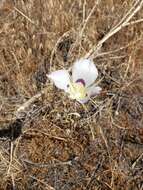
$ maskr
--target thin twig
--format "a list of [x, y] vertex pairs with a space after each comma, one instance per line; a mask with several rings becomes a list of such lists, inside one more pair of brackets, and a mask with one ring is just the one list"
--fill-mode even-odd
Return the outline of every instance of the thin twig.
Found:
[[55, 190], [55, 188], [49, 185], [45, 182], [43, 182], [43, 181], [39, 179], [34, 176], [30, 175], [30, 177], [38, 182], [39, 182], [43, 185], [44, 185], [47, 190]]
[[[124, 16], [126, 17], [122, 17], [127, 19], [123, 20], [125, 19], [121, 19], [121, 21], [119, 23], [121, 24], [118, 24], [113, 28], [100, 40], [98, 44], [93, 46], [85, 56], [85, 58], [89, 58], [90, 56], [90, 59], [93, 55], [94, 54], [98, 53], [98, 52], [102, 46], [103, 44], [104, 43], [111, 37], [125, 27], [129, 25], [129, 22], [136, 13], [141, 9], [143, 4], [143, 0], [142, 1], [141, 0], [139, 4], [131, 13], [131, 8], [126, 15], [128, 15], [128, 17]], [[135, 3], [134, 8], [135, 6], [138, 3]], [[121, 22], [122, 21], [124, 20], [124, 22]]]
[[10, 159], [8, 168], [7, 175], [9, 175], [11, 171], [11, 167], [13, 159], [13, 142], [11, 142], [10, 153]]
[[57, 41], [51, 53], [50, 62], [50, 69], [49, 69], [51, 73], [52, 69], [53, 61], [55, 53], [59, 43], [65, 38], [68, 37], [71, 31], [70, 30], [66, 32], [57, 40]]
[[12, 186], [12, 190], [16, 190], [16, 187], [14, 179], [14, 175], [12, 174], [11, 174]]
[[86, 27], [88, 22], [95, 10], [95, 9], [99, 3], [99, 0], [98, 0], [93, 7], [90, 12], [86, 19], [84, 20], [82, 29], [80, 29], [80, 38], [82, 38], [83, 34], [84, 31]]
[[[23, 159], [25, 160], [21, 160], [24, 162], [35, 167], [41, 167], [39, 168], [49, 167], [53, 167], [54, 166], [55, 167], [61, 165], [59, 166], [64, 165], [70, 165], [71, 166], [72, 165], [71, 160], [69, 161], [61, 162], [63, 161], [58, 161], [58, 162], [53, 164], [53, 165], [50, 163], [36, 163], [26, 159]], [[57, 161], [55, 158], [54, 161]]]
[[126, 23], [125, 26], [127, 26], [137, 24], [143, 22], [143, 18], [140, 19]]
[[143, 152], [135, 161], [132, 165], [132, 169], [134, 169], [136, 165], [143, 156]]
[[42, 97], [42, 94], [43, 96], [46, 92], [45, 88], [44, 90], [43, 90], [32, 97], [18, 108], [16, 111], [15, 116], [16, 114], [17, 118], [20, 113], [21, 112], [25, 111], [28, 107], [38, 99]]
[[28, 20], [30, 23], [35, 24], [35, 22], [31, 20], [31, 19], [18, 9], [15, 7], [14, 8], [15, 10]]
[[126, 13], [116, 26], [111, 29], [113, 30], [126, 21], [127, 17], [128, 18], [135, 8], [140, 1], [141, 0], [136, 0], [136, 1], [129, 11], [128, 10], [127, 15]]
[[[133, 42], [129, 43], [126, 45], [117, 49], [104, 52], [97, 54], [96, 57], [100, 57], [108, 55], [108, 54], [112, 54], [117, 53], [131, 46], [132, 45], [138, 43], [141, 39], [142, 41], [142, 35], [141, 37]], [[131, 24], [133, 23], [131, 22], [127, 24]], [[136, 21], [132, 21], [134, 22], [138, 23]], [[137, 20], [138, 21], [139, 23], [139, 20]], [[94, 56], [94, 58], [95, 58], [95, 57]]]

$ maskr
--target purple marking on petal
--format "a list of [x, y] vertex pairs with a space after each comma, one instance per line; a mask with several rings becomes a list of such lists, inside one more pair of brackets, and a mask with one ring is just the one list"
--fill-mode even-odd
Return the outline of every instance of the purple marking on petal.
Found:
[[75, 81], [77, 82], [75, 83], [82, 83], [84, 87], [85, 85], [85, 81], [83, 79], [79, 79]]

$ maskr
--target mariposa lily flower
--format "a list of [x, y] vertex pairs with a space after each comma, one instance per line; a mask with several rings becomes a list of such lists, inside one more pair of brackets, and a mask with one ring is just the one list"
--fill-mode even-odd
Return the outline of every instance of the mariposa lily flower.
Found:
[[90, 98], [91, 97], [99, 94], [101, 90], [101, 88], [95, 84], [95, 80], [97, 79], [98, 75], [98, 71], [93, 61], [89, 59], [80, 59], [75, 62], [72, 67], [71, 74], [70, 74], [68, 70], [62, 69], [64, 70], [59, 70], [55, 71], [48, 75], [48, 76], [54, 83], [57, 88], [64, 90], [68, 94], [71, 99], [75, 99], [79, 102], [82, 103], [86, 103]]

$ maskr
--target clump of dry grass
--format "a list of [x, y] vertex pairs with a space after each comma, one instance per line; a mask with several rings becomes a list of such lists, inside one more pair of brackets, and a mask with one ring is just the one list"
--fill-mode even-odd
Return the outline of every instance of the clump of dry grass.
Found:
[[[124, 189], [143, 189], [142, 181], [143, 169], [142, 170], [143, 127], [143, 77], [142, 30], [143, 26], [142, 21], [142, 7], [143, 1], [139, 0], [135, 1], [124, 1], [118, 0], [115, 2], [111, 0], [101, 1], [62, 1], [56, 0], [25, 1], [3, 1], [0, 5], [0, 40], [1, 44], [0, 49], [0, 121], [1, 125], [0, 134], [1, 139], [0, 144], [0, 175], [0, 189], [49, 189], [54, 190], [101, 189]], [[100, 75], [99, 78], [103, 90], [99, 97], [96, 97], [86, 105], [87, 110], [77, 103], [68, 99], [62, 92], [55, 88], [47, 81], [46, 74], [52, 70], [62, 68], [69, 68], [74, 60], [84, 56], [93, 58], [99, 70]]]

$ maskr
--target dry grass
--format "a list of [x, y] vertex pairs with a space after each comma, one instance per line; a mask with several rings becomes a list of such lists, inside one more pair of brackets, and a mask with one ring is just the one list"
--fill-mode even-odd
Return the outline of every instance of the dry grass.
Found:
[[[27, 189], [38, 190], [36, 189], [61, 190], [143, 190], [143, 71], [143, 46], [142, 42], [143, 38], [143, 9], [142, 7], [143, 1], [139, 0], [104, 0], [88, 0], [62, 0], [28, 0], [2, 0], [0, 3], [0, 138], [0, 189], [4, 189], [23, 190]], [[84, 56], [93, 58], [100, 73], [99, 82], [103, 90], [101, 94], [86, 105], [86, 110], [76, 102], [68, 99], [64, 93], [54, 87], [46, 78], [46, 74], [53, 70], [63, 68], [69, 68], [76, 59]]]

